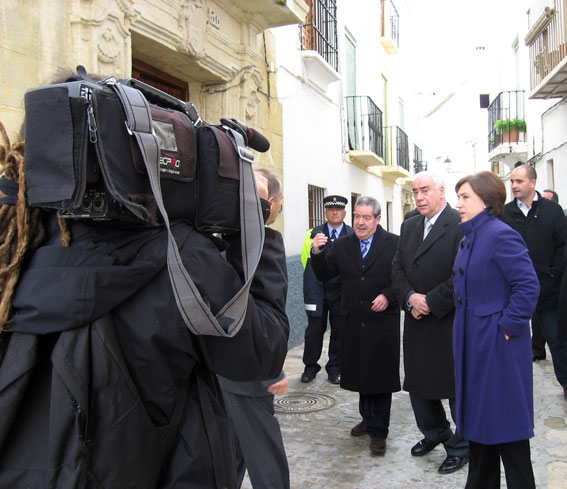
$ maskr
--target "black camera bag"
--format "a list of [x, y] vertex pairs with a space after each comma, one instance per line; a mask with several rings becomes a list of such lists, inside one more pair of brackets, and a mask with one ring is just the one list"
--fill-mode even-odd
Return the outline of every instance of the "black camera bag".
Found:
[[[126, 80], [122, 83], [111, 80], [101, 84], [86, 80], [42, 87], [26, 94], [25, 148], [25, 172], [28, 185], [28, 205], [58, 210], [63, 217], [82, 218], [141, 225], [156, 225], [158, 217], [167, 226], [168, 236], [167, 260], [172, 288], [180, 312], [187, 326], [194, 334], [230, 337], [236, 335], [242, 325], [246, 314], [249, 289], [262, 252], [264, 237], [264, 223], [252, 169], [253, 156], [246, 148], [245, 136], [241, 132], [225, 126], [219, 128], [201, 123], [199, 153], [207, 169], [201, 173], [204, 183], [195, 188], [195, 177], [200, 173], [195, 164], [195, 127], [170, 111], [150, 106], [143, 93]], [[210, 231], [229, 232], [240, 231], [241, 236], [244, 285], [215, 317], [200, 295], [182, 261], [169, 224], [171, 218], [182, 218], [194, 221], [196, 194], [202, 191], [204, 196], [199, 202], [199, 212], [206, 216], [209, 204], [220, 198], [226, 199], [221, 212], [233, 216], [221, 223], [217, 219], [220, 208], [211, 212], [212, 220], [200, 219], [201, 227]], [[163, 141], [167, 136], [157, 137], [156, 122], [175, 127], [169, 134], [185, 141], [176, 147], [180, 152], [179, 167], [170, 163], [179, 157]], [[86, 198], [103, 199], [104, 206], [86, 211], [83, 207]], [[225, 189], [218, 192], [220, 179], [230, 180]], [[175, 119], [183, 121], [176, 129]], [[231, 152], [227, 141], [234, 147]], [[163, 196], [162, 188], [169, 193]]]
[[[157, 209], [139, 147], [135, 144], [124, 123], [125, 116], [123, 107], [114, 90], [104, 84], [85, 81], [78, 81], [42, 87], [28, 92], [25, 97], [26, 112], [25, 127], [25, 162], [28, 205], [59, 210], [63, 217], [101, 220], [141, 225], [156, 224]], [[154, 127], [160, 140], [160, 175], [166, 208], [171, 218], [185, 218], [193, 222], [196, 206], [195, 172], [196, 162], [196, 138], [194, 126], [184, 113], [152, 105], [151, 111]]]

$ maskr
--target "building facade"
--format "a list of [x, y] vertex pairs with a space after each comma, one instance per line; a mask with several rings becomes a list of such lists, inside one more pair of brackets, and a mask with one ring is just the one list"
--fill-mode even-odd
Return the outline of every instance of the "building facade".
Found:
[[522, 14], [517, 24], [517, 31], [499, 69], [501, 84], [499, 91], [492, 94], [492, 101], [488, 109], [489, 157], [494, 169], [506, 182], [516, 162], [526, 162], [534, 166], [538, 174], [537, 190], [553, 189], [558, 192], [561, 206], [567, 207], [567, 196], [564, 190], [567, 186], [567, 0], [538, 0], [529, 2], [528, 8], [517, 7]]
[[404, 2], [360, 0], [355, 3], [344, 0], [309, 0], [309, 12], [302, 25], [272, 29], [276, 48], [278, 98], [282, 106], [285, 213], [285, 243], [289, 255], [299, 254], [306, 230], [325, 221], [322, 200], [326, 195], [339, 194], [349, 198], [346, 222], [351, 223], [352, 205], [360, 195], [369, 195], [378, 199], [382, 206], [382, 226], [393, 232], [398, 232], [405, 213], [414, 206], [411, 191], [411, 175], [423, 164], [414, 115], [412, 91], [401, 74], [400, 66], [404, 63], [404, 22], [409, 16]]
[[[284, 2], [235, 0], [88, 0], [5, 0], [0, 3], [0, 42], [1, 84], [0, 117], [13, 141], [25, 117], [23, 100], [26, 90], [53, 82], [62, 72], [83, 64], [89, 73], [120, 78], [135, 76], [184, 100], [193, 101], [203, 119], [214, 124], [222, 117], [234, 117], [259, 130], [271, 141], [271, 151], [257, 155], [257, 164], [283, 174], [281, 110], [277, 97], [274, 69], [275, 64], [273, 42], [267, 28], [302, 22], [309, 12], [304, 0], [288, 0]], [[279, 219], [277, 225], [283, 230], [283, 220]]]

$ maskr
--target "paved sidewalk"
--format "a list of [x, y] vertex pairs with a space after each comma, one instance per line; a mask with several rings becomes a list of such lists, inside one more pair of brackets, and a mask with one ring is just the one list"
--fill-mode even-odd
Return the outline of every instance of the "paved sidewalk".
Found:
[[[467, 467], [453, 474], [441, 475], [436, 470], [446, 456], [441, 445], [424, 457], [412, 457], [409, 450], [421, 437], [414, 420], [408, 394], [401, 392], [393, 395], [390, 432], [385, 456], [377, 457], [369, 454], [369, 437], [352, 437], [349, 429], [361, 420], [358, 413], [358, 394], [344, 390], [328, 382], [323, 369], [311, 384], [301, 384], [303, 344], [289, 351], [284, 368], [289, 379], [289, 394], [275, 399], [289, 462], [292, 489], [398, 489], [403, 488], [436, 489], [464, 488], [467, 472]], [[567, 489], [567, 402], [563, 397], [562, 390], [555, 379], [551, 362], [547, 360], [534, 364], [535, 436], [531, 441], [532, 457], [537, 487], [551, 489]], [[249, 481], [245, 479], [242, 489], [251, 489]], [[503, 474], [501, 488], [507, 487]], [[323, 409], [310, 412], [299, 412], [319, 408]]]

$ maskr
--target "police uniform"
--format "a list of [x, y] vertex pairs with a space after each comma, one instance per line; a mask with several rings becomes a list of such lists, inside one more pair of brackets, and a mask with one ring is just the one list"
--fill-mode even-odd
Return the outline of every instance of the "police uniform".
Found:
[[[308, 323], [305, 333], [305, 342], [303, 360], [305, 366], [301, 381], [306, 382], [312, 381], [321, 367], [318, 362], [321, 355], [324, 335], [327, 328], [327, 320], [330, 324], [331, 333], [328, 351], [328, 361], [325, 367], [330, 381], [338, 384], [340, 380], [340, 346], [341, 324], [340, 312], [341, 286], [340, 278], [336, 277], [322, 282], [317, 279], [311, 266], [309, 255], [315, 235], [322, 232], [331, 240], [352, 234], [354, 229], [343, 223], [339, 232], [333, 237], [332, 227], [327, 222], [306, 231], [302, 253], [302, 263], [305, 268], [303, 278], [304, 304], [308, 319]], [[344, 196], [332, 195], [324, 198], [323, 202], [326, 209], [333, 208], [344, 209], [348, 201]]]

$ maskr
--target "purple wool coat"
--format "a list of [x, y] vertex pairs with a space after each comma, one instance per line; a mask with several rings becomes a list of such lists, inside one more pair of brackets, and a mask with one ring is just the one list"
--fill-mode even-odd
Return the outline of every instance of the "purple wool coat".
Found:
[[[469, 221], [459, 224], [465, 235], [460, 244], [454, 267], [454, 288], [456, 311], [453, 332], [453, 344], [455, 365], [456, 405], [456, 427], [466, 440], [489, 445], [524, 440], [533, 437], [533, 401], [532, 354], [529, 321], [535, 309], [539, 293], [539, 282], [524, 242], [519, 234], [497, 218], [484, 212]], [[511, 338], [506, 340], [505, 333]]]

